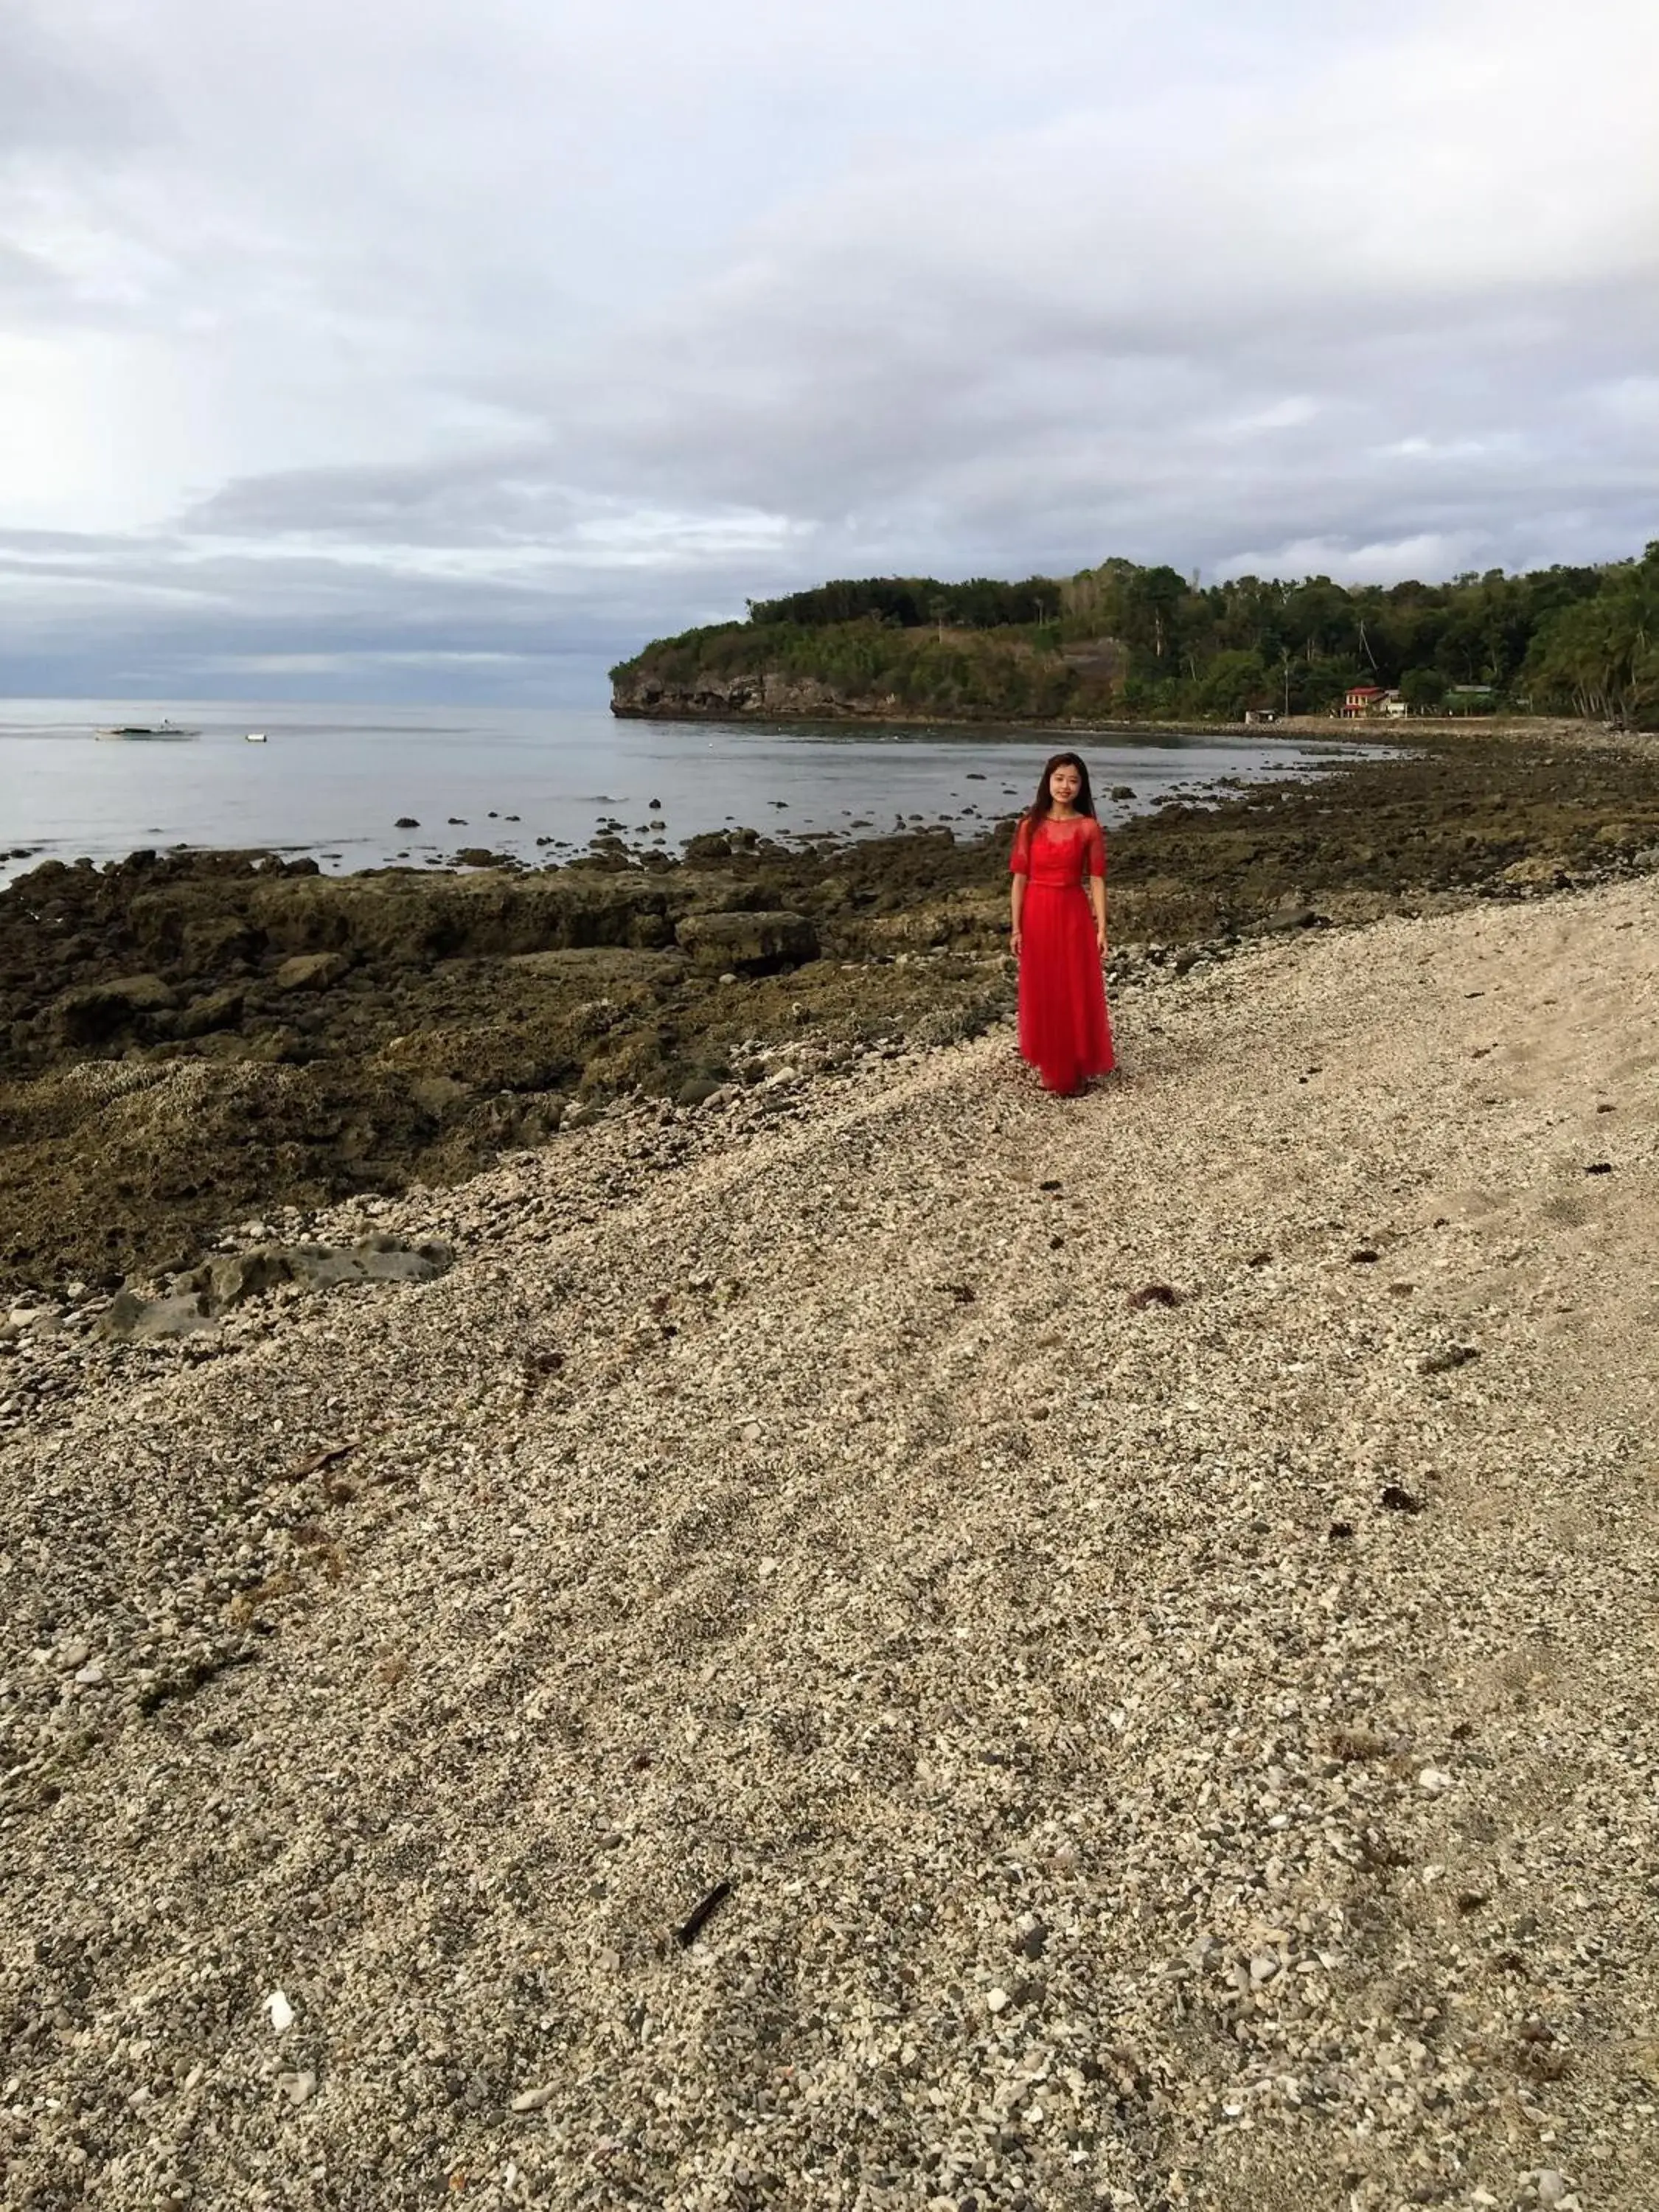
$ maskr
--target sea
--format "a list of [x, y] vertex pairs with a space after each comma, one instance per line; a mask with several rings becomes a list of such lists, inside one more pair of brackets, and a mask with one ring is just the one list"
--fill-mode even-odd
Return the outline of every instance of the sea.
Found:
[[[607, 826], [672, 852], [695, 834], [744, 825], [783, 842], [944, 826], [965, 837], [1029, 801], [1048, 754], [1074, 748], [1089, 762], [1099, 811], [1108, 825], [1176, 796], [1202, 800], [1242, 783], [1310, 775], [1358, 749], [1313, 739], [940, 726], [779, 725], [616, 720], [605, 708], [335, 706], [238, 701], [0, 700], [0, 883], [49, 858], [108, 861], [133, 851], [252, 848], [313, 858], [331, 873], [384, 866], [445, 866], [461, 848], [483, 848], [530, 863], [569, 858]], [[167, 720], [200, 735], [173, 741], [97, 740], [99, 727]]]

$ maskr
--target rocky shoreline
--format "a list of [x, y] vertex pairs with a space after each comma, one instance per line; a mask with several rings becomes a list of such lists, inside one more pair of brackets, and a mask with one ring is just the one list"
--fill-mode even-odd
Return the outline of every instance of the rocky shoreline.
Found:
[[[105, 869], [48, 863], [0, 891], [0, 1295], [71, 1304], [192, 1269], [228, 1223], [285, 1206], [307, 1217], [344, 1199], [455, 1182], [505, 1151], [545, 1143], [624, 1102], [715, 1116], [784, 1066], [830, 1070], [906, 1041], [933, 1044], [975, 1034], [1011, 1007], [1003, 825], [978, 844], [936, 831], [790, 849], [750, 830], [691, 840], [679, 859], [608, 836], [566, 866], [320, 876], [314, 865], [253, 854], [138, 855]], [[1399, 758], [1342, 762], [1321, 780], [1243, 790], [1212, 806], [1175, 803], [1125, 825], [1111, 838], [1112, 981], [1215, 962], [1261, 932], [1425, 912], [1471, 897], [1510, 899], [1641, 872], [1659, 860], [1659, 750], [1650, 742], [1534, 732], [1427, 736]]]

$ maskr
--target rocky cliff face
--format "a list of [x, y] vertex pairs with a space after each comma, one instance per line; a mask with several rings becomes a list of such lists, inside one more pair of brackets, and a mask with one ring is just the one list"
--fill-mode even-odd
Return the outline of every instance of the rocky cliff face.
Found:
[[848, 624], [815, 634], [777, 629], [756, 632], [734, 626], [658, 642], [613, 672], [612, 711], [621, 716], [781, 720], [981, 720], [1063, 721], [1111, 712], [1121, 675], [1121, 649], [1111, 638], [1085, 640], [1055, 651], [1034, 647], [1022, 637], [979, 631], [883, 633], [878, 626]]
[[643, 669], [613, 681], [612, 713], [621, 717], [801, 719], [896, 719], [910, 711], [895, 694], [848, 693], [819, 678], [788, 676], [763, 670], [718, 675], [705, 671], [689, 681], [678, 681]]

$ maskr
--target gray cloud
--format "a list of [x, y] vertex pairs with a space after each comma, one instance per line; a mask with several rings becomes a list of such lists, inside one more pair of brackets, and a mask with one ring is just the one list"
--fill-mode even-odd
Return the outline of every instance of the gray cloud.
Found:
[[1646, 122], [1659, 26], [1643, 0], [1439, 0], [1395, 10], [1277, 0], [1251, 10], [1036, 0], [1015, 25], [998, 0], [848, 0], [833, 19], [744, 0], [618, 0], [550, 11], [530, 0], [293, 3], [258, 17], [191, 0], [37, 0], [0, 27], [0, 83], [39, 88], [0, 167], [0, 285], [17, 336], [0, 350], [1, 584], [17, 650], [0, 683], [86, 690], [141, 666], [173, 690], [250, 671], [313, 687], [527, 690], [757, 594], [833, 572], [1067, 569], [1116, 550], [1215, 571], [1255, 567], [1380, 575], [1617, 556], [1659, 530], [1659, 162]]

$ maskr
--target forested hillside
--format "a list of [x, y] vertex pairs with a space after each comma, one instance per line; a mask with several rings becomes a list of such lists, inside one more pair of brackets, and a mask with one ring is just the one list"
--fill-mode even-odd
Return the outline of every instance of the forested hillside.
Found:
[[1068, 578], [947, 583], [923, 577], [838, 580], [773, 600], [750, 601], [748, 619], [659, 640], [612, 671], [614, 710], [623, 714], [893, 714], [1047, 720], [1114, 714], [1139, 720], [1237, 720], [1249, 708], [1324, 713], [1356, 683], [1399, 688], [1413, 710], [1571, 712], [1632, 725], [1659, 716], [1659, 539], [1638, 561], [1508, 574], [1498, 569], [1434, 584], [1341, 585], [1322, 576], [1290, 581], [1246, 576], [1205, 586], [1170, 569], [1113, 559]]

